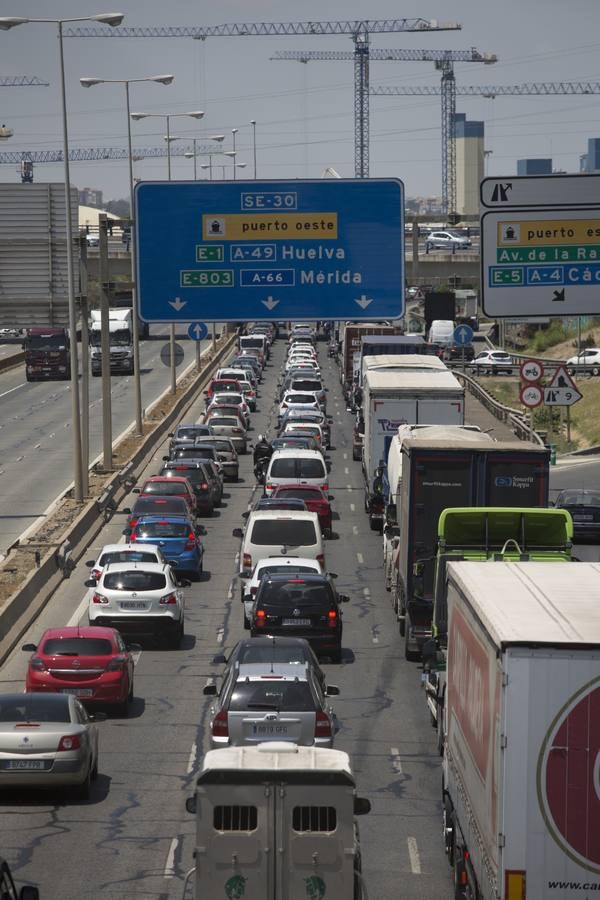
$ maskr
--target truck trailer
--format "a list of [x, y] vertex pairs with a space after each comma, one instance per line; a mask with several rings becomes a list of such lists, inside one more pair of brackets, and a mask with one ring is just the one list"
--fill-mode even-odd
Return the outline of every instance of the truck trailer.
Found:
[[423, 644], [431, 637], [434, 579], [439, 517], [444, 509], [452, 507], [547, 507], [549, 487], [549, 452], [548, 448], [516, 441], [494, 442], [489, 435], [446, 429], [435, 437], [418, 435], [402, 443], [402, 479], [398, 520], [400, 526], [398, 547], [394, 555], [392, 581], [392, 604], [398, 616], [400, 633], [404, 640], [405, 658], [419, 660]]
[[521, 562], [450, 562], [447, 567], [448, 629], [447, 735], [443, 763], [443, 829], [447, 858], [454, 869], [455, 897], [485, 900], [575, 900], [597, 896], [600, 891], [600, 621], [600, 565], [596, 562]]
[[364, 435], [362, 453], [362, 462], [365, 481], [365, 507], [372, 530], [382, 530], [384, 514], [383, 487], [383, 470], [390, 443], [401, 424], [435, 424], [462, 425], [464, 421], [464, 388], [442, 362], [435, 357], [409, 354], [398, 357], [365, 357], [364, 364], [369, 366], [365, 371], [363, 388]]

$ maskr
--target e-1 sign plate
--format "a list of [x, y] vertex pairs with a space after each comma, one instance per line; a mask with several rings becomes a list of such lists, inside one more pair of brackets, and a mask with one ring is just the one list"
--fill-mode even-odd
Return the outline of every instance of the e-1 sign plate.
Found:
[[398, 179], [324, 179], [316, 181], [142, 182], [135, 187], [136, 254], [139, 313], [145, 322], [208, 321], [366, 319], [370, 320], [395, 319], [404, 314], [404, 188]]

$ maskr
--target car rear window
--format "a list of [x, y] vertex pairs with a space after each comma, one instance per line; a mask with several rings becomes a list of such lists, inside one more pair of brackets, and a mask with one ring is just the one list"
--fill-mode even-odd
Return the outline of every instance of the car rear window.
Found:
[[241, 404], [243, 401], [243, 396], [239, 393], [229, 391], [225, 392], [227, 396], [225, 398], [221, 397], [219, 399], [217, 391], [217, 404], [228, 405]]
[[196, 443], [195, 448], [198, 452], [198, 456], [213, 460], [217, 459], [217, 453], [215, 448], [213, 444], [201, 443]]
[[324, 493], [318, 488], [307, 488], [302, 486], [292, 488], [288, 488], [277, 490], [277, 498], [282, 497], [295, 498], [297, 497], [303, 500], [324, 500]]
[[315, 402], [315, 397], [310, 394], [294, 393], [286, 396], [285, 401], [288, 403], [304, 403], [311, 404]]
[[240, 425], [239, 421], [237, 417], [231, 416], [210, 416], [210, 424], [217, 426], [236, 426], [236, 427]]
[[133, 570], [122, 572], [109, 572], [104, 575], [103, 585], [106, 589], [128, 591], [147, 591], [160, 590], [166, 588], [166, 577], [164, 573], [160, 572], [151, 572], [140, 570]]
[[322, 389], [321, 383], [316, 380], [300, 379], [302, 380], [294, 380], [291, 385], [293, 390], [302, 391], [311, 391], [320, 392]]
[[318, 570], [313, 567], [303, 566], [299, 566], [288, 564], [270, 564], [265, 566], [261, 566], [258, 570], [259, 578], [267, 574], [285, 574], [314, 573]]
[[263, 583], [257, 597], [260, 608], [278, 615], [286, 610], [296, 608], [311, 614], [326, 614], [332, 608], [334, 601], [330, 585], [326, 583], [316, 584], [304, 581], [300, 578], [295, 578], [291, 575], [290, 581], [283, 583], [279, 581]]
[[[176, 459], [191, 459], [196, 458], [202, 456], [197, 447], [193, 446], [189, 446], [191, 447], [179, 448], [173, 452], [173, 457]], [[211, 423], [212, 425], [212, 418]]]
[[272, 641], [268, 646], [252, 640], [245, 645], [238, 658], [240, 665], [266, 662], [295, 664], [302, 665], [309, 661], [310, 656], [300, 644], [288, 645]]
[[184, 485], [179, 482], [147, 482], [142, 489], [142, 494], [144, 495], [148, 494], [171, 495], [175, 496], [187, 493], [185, 485]]
[[113, 551], [103, 554], [99, 561], [99, 565], [103, 567], [111, 563], [131, 563], [135, 562], [150, 563], [155, 563], [159, 561], [156, 553], [152, 552], [133, 551], [128, 550], [126, 551]]
[[65, 723], [70, 722], [69, 704], [67, 695], [51, 694], [39, 696], [41, 695], [31, 694], [11, 695], [0, 697], [0, 722], [56, 722]]
[[317, 538], [314, 525], [312, 521], [277, 518], [278, 519], [259, 519], [253, 523], [250, 542], [255, 545], [313, 546], [317, 544]]
[[173, 440], [181, 440], [185, 441], [194, 440], [198, 437], [210, 434], [209, 427], [202, 425], [197, 426], [188, 426], [178, 427], [174, 433]]
[[201, 467], [187, 467], [184, 465], [176, 465], [165, 467], [161, 470], [160, 474], [168, 477], [171, 474], [179, 475], [186, 478], [194, 485], [206, 480], [205, 473]]
[[135, 529], [137, 537], [146, 538], [152, 537], [163, 538], [183, 538], [188, 536], [190, 530], [189, 526], [184, 523], [164, 522], [150, 522], [141, 524]]
[[282, 458], [273, 461], [269, 473], [269, 478], [324, 478], [326, 474], [323, 463], [319, 459], [313, 458]]
[[224, 392], [238, 392], [238, 387], [237, 383], [233, 384], [229, 381], [214, 381], [211, 386], [211, 388], [213, 393]]
[[229, 703], [229, 711], [246, 711], [250, 712], [264, 710], [295, 711], [314, 711], [315, 703], [308, 683], [304, 681], [283, 681], [275, 682], [270, 681], [253, 681], [236, 683]]
[[136, 502], [134, 508], [134, 514], [139, 515], [152, 511], [161, 514], [187, 514], [188, 508], [184, 499], [179, 497], [168, 497], [158, 496], [154, 497], [141, 495]]
[[48, 655], [82, 656], [86, 655], [91, 656], [99, 656], [112, 655], [113, 650], [110, 640], [91, 637], [74, 637], [61, 639], [57, 638], [48, 639], [44, 642], [41, 652]]

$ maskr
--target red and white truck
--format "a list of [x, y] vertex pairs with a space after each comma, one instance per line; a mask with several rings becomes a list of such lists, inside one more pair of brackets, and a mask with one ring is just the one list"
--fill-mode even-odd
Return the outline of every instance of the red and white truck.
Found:
[[572, 900], [600, 895], [600, 615], [598, 607], [600, 564], [577, 562], [499, 562], [493, 565], [470, 561], [447, 564], [448, 608], [447, 730], [443, 772], [443, 806], [446, 853], [455, 871], [455, 897], [483, 900]]

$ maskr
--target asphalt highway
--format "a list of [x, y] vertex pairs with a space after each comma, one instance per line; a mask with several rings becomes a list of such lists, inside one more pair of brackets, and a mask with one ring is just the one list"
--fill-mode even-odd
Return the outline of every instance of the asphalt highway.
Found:
[[[240, 482], [228, 486], [224, 505], [213, 518], [205, 518], [205, 578], [186, 590], [186, 634], [180, 650], [143, 649], [136, 662], [135, 697], [128, 719], [111, 716], [100, 724], [100, 774], [89, 802], [66, 801], [61, 795], [31, 792], [0, 796], [0, 853], [6, 856], [18, 880], [39, 884], [42, 899], [81, 900], [82, 896], [100, 900], [168, 900], [181, 897], [184, 874], [193, 864], [195, 822], [185, 809], [207, 742], [209, 700], [201, 692], [206, 680], [220, 673], [212, 658], [249, 633], [243, 631], [236, 558], [240, 543], [231, 534], [256, 494], [250, 455], [241, 458]], [[406, 661], [381, 572], [381, 536], [370, 531], [363, 510], [363, 488], [360, 464], [351, 460], [351, 418], [342, 399], [337, 371], [320, 344], [321, 363], [328, 387], [328, 413], [333, 416], [330, 491], [334, 496], [334, 537], [325, 544], [327, 569], [338, 573], [337, 588], [352, 598], [344, 608], [343, 659], [341, 665], [325, 665], [328, 682], [340, 686], [340, 696], [331, 699], [339, 721], [335, 747], [349, 752], [360, 795], [371, 799], [372, 812], [360, 820], [363, 866], [369, 900], [449, 900], [454, 896], [451, 873], [443, 852], [440, 798], [440, 763], [421, 688], [419, 666]], [[36, 641], [47, 626], [86, 623], [86, 570], [81, 564], [65, 582], [21, 642]], [[283, 341], [277, 342], [261, 388], [258, 411], [253, 415], [251, 438], [262, 432], [273, 434], [275, 384], [284, 353]], [[0, 691], [22, 690], [28, 654], [16, 649], [0, 671]], [[102, 544], [118, 540], [126, 519], [118, 512], [83, 558], [92, 558]], [[598, 466], [589, 464], [569, 474], [567, 466], [555, 475], [584, 479]], [[159, 448], [147, 474], [157, 471], [163, 451]], [[199, 416], [203, 405], [199, 401], [190, 422]]]
[[[60, 381], [26, 382], [24, 364], [0, 374], [0, 400], [2, 412], [0, 419], [0, 554], [6, 550], [30, 524], [46, 510], [50, 503], [72, 484], [71, 398], [70, 383]], [[160, 360], [160, 351], [168, 341], [168, 328], [155, 326], [151, 329], [154, 337], [164, 336], [164, 340], [141, 341], [140, 352], [142, 375], [142, 404], [145, 409], [170, 385], [170, 369]], [[133, 376], [115, 375], [112, 379], [113, 440], [133, 422]], [[90, 376], [90, 462], [102, 452], [102, 379]], [[187, 338], [178, 341], [184, 350], [184, 359], [178, 368], [178, 374], [195, 358], [195, 345]], [[203, 350], [209, 342], [202, 342]]]

